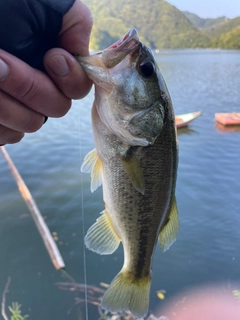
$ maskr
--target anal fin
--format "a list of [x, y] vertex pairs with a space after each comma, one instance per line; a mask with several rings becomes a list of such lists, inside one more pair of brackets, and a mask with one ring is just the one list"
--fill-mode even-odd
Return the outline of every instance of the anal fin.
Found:
[[93, 251], [102, 255], [112, 254], [118, 247], [120, 242], [120, 240], [114, 231], [112, 227], [105, 211], [103, 211], [102, 214], [96, 221], [89, 229], [85, 237], [85, 243], [87, 248]]
[[175, 196], [173, 202], [171, 209], [170, 210], [169, 219], [160, 232], [158, 238], [160, 246], [163, 252], [167, 251], [176, 239], [179, 227], [178, 214], [176, 201]]

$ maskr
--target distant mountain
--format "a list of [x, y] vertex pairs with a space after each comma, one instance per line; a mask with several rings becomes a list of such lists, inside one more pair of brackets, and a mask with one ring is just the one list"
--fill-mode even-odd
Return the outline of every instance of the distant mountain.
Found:
[[240, 25], [237, 26], [237, 27], [228, 32], [224, 33], [223, 32], [220, 36], [213, 40], [212, 45], [214, 47], [216, 47], [226, 49], [240, 49]]
[[229, 19], [225, 17], [221, 17], [214, 19], [204, 19], [194, 14], [185, 11], [184, 13], [186, 17], [189, 21], [211, 37], [212, 41], [210, 46], [214, 48], [235, 49], [240, 49], [240, 17], [235, 18], [233, 19]]
[[211, 41], [209, 36], [205, 34], [189, 21], [181, 11], [164, 0], [137, 0], [85, 0], [86, 5], [91, 9], [93, 15], [94, 23], [90, 45], [92, 49], [96, 50], [101, 48], [105, 48], [121, 37], [129, 29], [133, 27], [138, 29], [140, 38], [144, 43], [152, 48], [184, 48], [207, 47], [210, 45]]
[[240, 26], [240, 17], [236, 17], [238, 18], [230, 19], [223, 24], [220, 25], [211, 32], [210, 35], [215, 38], [216, 38], [222, 35], [222, 34], [227, 33], [231, 31], [239, 26]]
[[195, 14], [187, 12], [182, 12], [175, 7], [164, 0], [82, 0], [90, 9], [93, 15], [94, 23], [90, 44], [91, 49], [96, 50], [102, 49], [107, 47], [116, 41], [131, 28], [138, 28], [140, 40], [153, 49], [172, 48], [204, 48], [208, 47], [229, 48], [239, 48], [238, 39], [240, 21], [240, 17], [233, 19], [229, 19], [225, 17], [203, 19]]
[[197, 15], [193, 13], [191, 13], [187, 11], [183, 11], [183, 12], [185, 16], [192, 24], [201, 29], [207, 29], [207, 32], [211, 32], [211, 30], [213, 30], [217, 27], [225, 23], [230, 20], [230, 19], [224, 16], [216, 18], [201, 18]]

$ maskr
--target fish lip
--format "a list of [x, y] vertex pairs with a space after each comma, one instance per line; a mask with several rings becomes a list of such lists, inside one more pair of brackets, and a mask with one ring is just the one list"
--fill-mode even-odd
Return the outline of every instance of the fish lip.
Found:
[[[134, 47], [139, 43], [139, 39], [137, 34], [137, 30], [135, 28], [131, 28], [123, 37], [113, 44], [106, 49], [107, 50], [113, 50], [118, 49], [116, 50], [126, 49], [130, 47], [133, 49], [132, 47], [134, 46]], [[131, 46], [132, 42], [133, 42], [133, 46]], [[132, 41], [133, 39], [134, 41]]]
[[103, 64], [104, 64], [106, 68], [112, 68], [114, 67], [120, 62], [129, 54], [133, 54], [139, 48], [140, 44], [140, 42], [137, 34], [137, 30], [134, 28], [132, 28], [119, 40], [101, 52]]

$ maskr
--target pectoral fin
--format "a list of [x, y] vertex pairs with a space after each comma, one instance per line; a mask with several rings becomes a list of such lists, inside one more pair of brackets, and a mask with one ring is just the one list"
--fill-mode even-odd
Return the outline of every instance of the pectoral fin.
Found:
[[101, 159], [98, 154], [96, 150], [97, 149], [94, 149], [91, 151], [85, 156], [84, 161], [81, 167], [81, 171], [84, 172], [91, 173], [91, 192], [94, 192], [102, 183], [102, 164]]
[[104, 254], [111, 254], [118, 248], [120, 241], [120, 240], [114, 231], [112, 227], [105, 211], [103, 211], [102, 214], [96, 221], [89, 229], [85, 237], [85, 243], [87, 248], [95, 252], [103, 255]]
[[178, 218], [178, 214], [176, 200], [174, 196], [174, 200], [170, 211], [169, 218], [168, 222], [165, 225], [160, 232], [158, 238], [160, 246], [163, 252], [167, 250], [173, 243], [176, 239], [178, 231], [179, 225]]
[[144, 178], [143, 174], [142, 169], [138, 160], [135, 156], [133, 152], [131, 154], [125, 157], [121, 157], [121, 160], [125, 170], [128, 176], [136, 190], [140, 192], [140, 193], [144, 195], [145, 191], [145, 185]]

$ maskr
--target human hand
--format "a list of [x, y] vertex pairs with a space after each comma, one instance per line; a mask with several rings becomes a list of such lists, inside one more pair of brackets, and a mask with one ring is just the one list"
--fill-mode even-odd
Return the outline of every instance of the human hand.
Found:
[[52, 117], [60, 117], [66, 114], [71, 105], [71, 99], [83, 98], [89, 91], [91, 87], [91, 83], [78, 63], [71, 54], [88, 55], [88, 50], [89, 38], [92, 25], [92, 20], [90, 11], [81, 1], [77, 0], [71, 8], [64, 16], [61, 30], [59, 34], [58, 41], [59, 48], [50, 49], [44, 56], [44, 64], [47, 74], [33, 68], [29, 65], [21, 60], [5, 51], [0, 50], [0, 144], [13, 143], [20, 141], [23, 137], [25, 132], [33, 132], [38, 130], [44, 124], [45, 116]]

